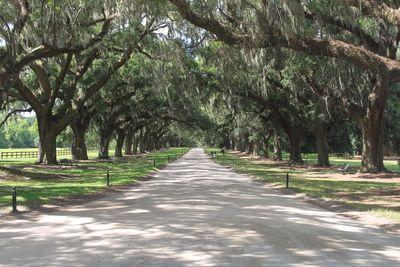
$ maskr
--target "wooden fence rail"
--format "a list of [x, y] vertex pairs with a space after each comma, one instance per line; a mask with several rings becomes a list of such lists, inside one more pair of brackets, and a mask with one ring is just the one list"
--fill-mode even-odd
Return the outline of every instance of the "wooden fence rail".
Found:
[[[15, 152], [0, 152], [0, 158], [3, 159], [7, 159], [26, 158], [34, 158], [38, 157], [38, 151], [17, 151]], [[57, 150], [57, 155], [67, 155], [71, 154], [71, 151], [66, 149], [61, 149], [63, 150]]]

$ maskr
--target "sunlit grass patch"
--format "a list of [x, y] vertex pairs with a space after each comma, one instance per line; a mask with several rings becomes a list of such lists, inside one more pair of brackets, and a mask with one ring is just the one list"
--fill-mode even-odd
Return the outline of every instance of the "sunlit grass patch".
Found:
[[372, 209], [367, 212], [374, 215], [382, 216], [397, 222], [400, 222], [400, 212], [387, 209], [381, 208], [375, 208], [377, 209]]

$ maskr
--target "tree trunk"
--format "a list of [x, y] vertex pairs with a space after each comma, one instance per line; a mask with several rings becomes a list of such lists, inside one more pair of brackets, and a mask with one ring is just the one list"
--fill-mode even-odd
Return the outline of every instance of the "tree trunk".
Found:
[[363, 139], [362, 163], [361, 170], [363, 172], [372, 172], [370, 173], [386, 171], [383, 161], [383, 150], [384, 128], [384, 113], [387, 101], [389, 84], [385, 77], [377, 76], [374, 82], [374, 87], [368, 98], [368, 107], [366, 116], [361, 120], [359, 122]]
[[144, 150], [147, 151], [151, 151], [150, 142], [151, 144], [151, 136], [149, 132], [147, 131], [146, 130], [144, 141], [145, 139], [144, 144]]
[[54, 125], [53, 120], [50, 115], [46, 114], [41, 115], [37, 114], [37, 118], [39, 135], [39, 152], [38, 163], [51, 164], [57, 164], [57, 160], [56, 141], [58, 133], [56, 131]]
[[263, 144], [264, 157], [268, 159], [270, 158], [269, 153], [269, 145], [271, 137], [273, 133], [272, 129], [270, 129], [267, 134], [268, 135], [264, 136], [262, 146]]
[[133, 128], [129, 128], [126, 135], [125, 142], [125, 155], [131, 155], [133, 154], [132, 149], [134, 134], [134, 133], [132, 129]]
[[248, 134], [244, 134], [242, 138], [241, 146], [240, 151], [246, 153], [248, 153], [249, 147], [249, 139], [247, 135]]
[[[347, 108], [347, 113], [357, 121], [361, 131], [362, 139], [362, 158], [360, 171], [373, 173], [386, 171], [383, 161], [384, 124], [385, 118], [384, 114], [388, 96], [389, 86], [388, 78], [380, 73], [369, 76], [372, 87], [368, 97], [368, 106], [365, 113], [364, 111], [356, 108]], [[345, 102], [346, 107], [352, 106]]]
[[117, 132], [117, 139], [115, 151], [115, 157], [123, 157], [123, 153], [122, 152], [125, 136], [125, 131], [121, 129], [118, 129]]
[[293, 128], [292, 128], [289, 136], [290, 148], [290, 161], [294, 163], [300, 164], [304, 163], [303, 162], [301, 154], [301, 150], [300, 145], [301, 141], [301, 137], [297, 130]]
[[140, 137], [139, 149], [140, 153], [145, 153], [146, 136], [145, 131], [146, 130], [141, 130]]
[[100, 159], [109, 159], [109, 145], [112, 133], [112, 129], [108, 128], [106, 128], [100, 130], [100, 145], [98, 157]]
[[71, 121], [71, 122], [70, 126], [73, 132], [72, 151], [71, 150], [73, 158], [73, 159], [78, 160], [88, 160], [87, 148], [85, 139], [85, 135], [88, 125], [89, 122], [87, 121], [80, 120], [78, 116]]
[[227, 149], [234, 150], [235, 148], [235, 142], [234, 138], [230, 138], [229, 148]]
[[317, 142], [318, 157], [318, 161], [317, 165], [319, 166], [328, 167], [330, 166], [329, 157], [329, 149], [327, 137], [328, 135], [328, 130], [326, 126], [322, 124], [315, 128], [314, 132]]
[[154, 150], [153, 137], [151, 133], [152, 132], [148, 132], [147, 134], [146, 132], [146, 141], [145, 143], [146, 151], [152, 151]]
[[138, 149], [139, 141], [140, 140], [138, 136], [136, 135], [138, 134], [134, 134], [133, 137], [132, 153], [136, 155], [138, 153]]
[[246, 153], [252, 155], [253, 155], [255, 151], [254, 148], [254, 142], [252, 141], [250, 141], [248, 147], [247, 145], [247, 149]]
[[279, 131], [275, 129], [274, 132], [274, 143], [273, 141], [274, 149], [274, 155], [273, 160], [276, 161], [281, 161], [283, 160], [282, 155], [281, 140], [281, 136]]

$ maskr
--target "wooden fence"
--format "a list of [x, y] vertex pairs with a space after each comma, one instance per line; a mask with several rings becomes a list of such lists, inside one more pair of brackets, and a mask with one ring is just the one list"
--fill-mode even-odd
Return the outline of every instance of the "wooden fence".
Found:
[[[0, 152], [0, 158], [3, 159], [7, 159], [26, 158], [37, 158], [38, 156], [38, 151], [16, 151], [14, 152]], [[71, 151], [66, 149], [61, 149], [63, 150], [57, 150], [57, 155], [67, 155], [71, 154]]]

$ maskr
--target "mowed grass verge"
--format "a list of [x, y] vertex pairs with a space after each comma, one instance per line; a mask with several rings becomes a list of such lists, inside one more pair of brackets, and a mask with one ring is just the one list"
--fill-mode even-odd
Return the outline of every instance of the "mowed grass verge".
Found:
[[[274, 185], [279, 188], [284, 188], [286, 184], [286, 174], [289, 173], [290, 181], [290, 190], [307, 196], [322, 200], [326, 203], [331, 203], [336, 206], [351, 210], [363, 211], [371, 213], [391, 219], [395, 224], [400, 224], [400, 169], [395, 160], [385, 161], [385, 166], [394, 173], [391, 174], [377, 175], [372, 174], [368, 175], [356, 174], [357, 168], [361, 165], [360, 160], [335, 157], [331, 158], [332, 168], [318, 168], [314, 166], [315, 162], [315, 155], [308, 155], [308, 163], [298, 166], [289, 165], [287, 162], [276, 163], [251, 157], [247, 157], [237, 153], [228, 153], [225, 155], [218, 154], [218, 163], [222, 165], [228, 165], [233, 167], [235, 171], [248, 174], [258, 178], [260, 180]], [[352, 174], [341, 175], [335, 168], [346, 163], [350, 164]], [[213, 149], [207, 149], [208, 154], [212, 151], [219, 152], [219, 150]]]
[[[107, 161], [96, 160], [82, 161], [70, 166], [56, 165], [58, 166], [34, 165], [35, 159], [0, 160], [0, 165], [8, 170], [0, 170], [0, 210], [2, 214], [11, 210], [11, 195], [13, 186], [17, 188], [18, 198], [18, 210], [27, 210], [36, 208], [46, 204], [50, 204], [64, 198], [78, 196], [103, 191], [106, 187], [106, 174], [108, 169], [110, 176], [110, 182], [111, 186], [116, 186], [132, 184], [156, 170], [165, 166], [168, 162], [168, 156], [172, 162], [177, 155], [181, 155], [187, 152], [190, 148], [170, 148], [170, 149], [147, 154], [119, 159], [114, 159]], [[94, 159], [95, 153], [89, 155]], [[154, 166], [154, 159], [156, 159], [156, 168]], [[59, 158], [64, 158], [64, 156], [59, 156]]]

